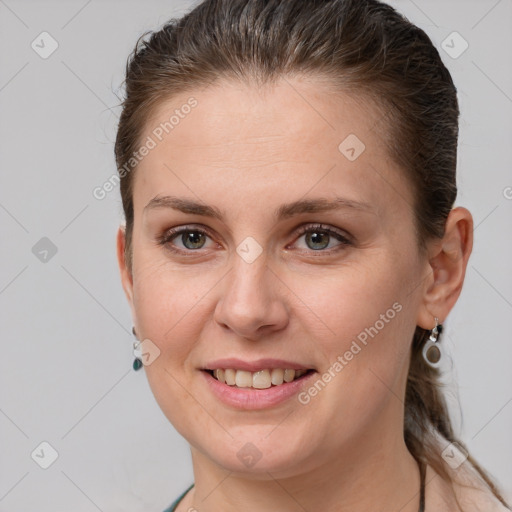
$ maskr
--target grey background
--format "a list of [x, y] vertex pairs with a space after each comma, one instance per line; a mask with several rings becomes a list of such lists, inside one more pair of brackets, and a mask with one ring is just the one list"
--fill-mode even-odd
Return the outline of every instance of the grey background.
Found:
[[[0, 154], [2, 185], [0, 191], [1, 249], [0, 297], [2, 353], [0, 377], [0, 511], [161, 511], [193, 481], [188, 445], [169, 424], [153, 398], [143, 371], [132, 372], [131, 318], [119, 280], [115, 254], [115, 233], [122, 216], [118, 187], [100, 202], [91, 193], [116, 172], [112, 150], [119, 110], [116, 106], [126, 60], [140, 34], [184, 13], [192, 3], [185, 1], [40, 1], [0, 0]], [[459, 158], [459, 203], [471, 209], [475, 219], [475, 247], [461, 298], [446, 324], [445, 343], [454, 359], [446, 383], [458, 431], [476, 458], [494, 475], [512, 500], [512, 337], [509, 330], [512, 310], [512, 216], [512, 148], [512, 0], [467, 1], [397, 0], [392, 3], [429, 34], [439, 49], [458, 87], [462, 113]], [[48, 59], [42, 59], [30, 46], [42, 31], [48, 31], [60, 46]], [[469, 43], [469, 48], [455, 60], [440, 45], [455, 30]], [[42, 462], [50, 453], [36, 449], [45, 440], [58, 452], [59, 457], [48, 469], [42, 469], [31, 457], [34, 449]], [[58, 251], [41, 262], [47, 242], [38, 242], [47, 236]]]

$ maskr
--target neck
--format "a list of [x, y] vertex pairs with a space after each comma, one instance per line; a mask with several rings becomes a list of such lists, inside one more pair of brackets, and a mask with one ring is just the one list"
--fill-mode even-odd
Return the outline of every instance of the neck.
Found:
[[362, 432], [351, 446], [339, 452], [327, 462], [322, 462], [315, 467], [307, 460], [303, 466], [312, 469], [295, 475], [280, 479], [277, 473], [270, 471], [262, 471], [257, 475], [236, 474], [219, 467], [192, 447], [195, 486], [183, 502], [186, 511], [191, 506], [203, 512], [223, 511], [228, 512], [236, 511], [253, 512], [269, 509], [290, 512], [300, 510], [321, 510], [325, 512], [335, 512], [341, 510], [360, 512], [377, 509], [384, 512], [418, 512], [419, 503], [420, 475], [417, 463], [407, 449], [401, 436], [394, 439], [386, 437], [380, 428], [374, 427], [374, 432]]

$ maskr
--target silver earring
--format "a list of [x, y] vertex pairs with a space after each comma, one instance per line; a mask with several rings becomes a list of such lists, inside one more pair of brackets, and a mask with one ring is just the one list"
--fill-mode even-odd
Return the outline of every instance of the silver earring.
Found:
[[442, 326], [438, 324], [438, 319], [436, 316], [435, 321], [435, 327], [431, 331], [430, 336], [423, 348], [422, 353], [424, 359], [431, 367], [438, 368], [441, 364], [442, 356], [442, 352], [438, 340], [439, 335], [442, 330]]
[[134, 327], [132, 327], [132, 333], [136, 340], [136, 341], [133, 342], [133, 352], [136, 357], [135, 358], [133, 362], [132, 366], [135, 371], [139, 370], [143, 365], [143, 363], [139, 356], [140, 354], [140, 341], [138, 340], [136, 332]]

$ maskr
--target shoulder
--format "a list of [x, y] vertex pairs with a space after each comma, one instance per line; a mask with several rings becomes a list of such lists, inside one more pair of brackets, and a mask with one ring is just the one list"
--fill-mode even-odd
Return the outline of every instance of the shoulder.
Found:
[[456, 471], [454, 477], [454, 490], [460, 504], [461, 502], [462, 510], [470, 512], [510, 512], [510, 510], [503, 505], [488, 486], [470, 462], [467, 459]]
[[427, 469], [425, 493], [427, 510], [435, 510], [439, 512], [510, 512], [509, 508], [505, 507], [493, 493], [470, 462], [467, 460], [456, 469], [448, 469], [453, 482], [452, 484], [445, 481], [435, 471], [430, 465]]

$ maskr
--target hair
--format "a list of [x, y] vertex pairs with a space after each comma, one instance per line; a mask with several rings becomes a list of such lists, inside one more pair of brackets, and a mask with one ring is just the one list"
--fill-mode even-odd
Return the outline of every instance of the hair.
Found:
[[[133, 195], [134, 172], [120, 172], [135, 167], [132, 156], [140, 146], [142, 135], [157, 107], [174, 95], [210, 85], [222, 79], [231, 79], [260, 86], [273, 83], [284, 77], [297, 76], [326, 79], [333, 88], [369, 99], [378, 109], [385, 128], [381, 131], [391, 157], [410, 181], [414, 195], [413, 212], [420, 249], [425, 249], [428, 239], [443, 237], [447, 218], [457, 196], [456, 173], [459, 108], [456, 88], [448, 71], [427, 34], [390, 6], [374, 0], [205, 0], [179, 19], [170, 19], [160, 30], [143, 34], [138, 40], [126, 66], [125, 93], [115, 146], [116, 163], [121, 175], [120, 187], [125, 218], [125, 259], [128, 269], [132, 267]], [[408, 449], [417, 461], [431, 465], [445, 481], [454, 483], [441, 456], [438, 435], [465, 448], [463, 443], [455, 439], [437, 368], [428, 367], [422, 356], [422, 349], [430, 332], [417, 326], [413, 337], [405, 399], [404, 438]], [[499, 500], [507, 505], [491, 479], [473, 458], [469, 456], [469, 461]]]

